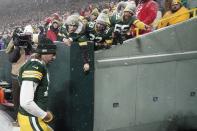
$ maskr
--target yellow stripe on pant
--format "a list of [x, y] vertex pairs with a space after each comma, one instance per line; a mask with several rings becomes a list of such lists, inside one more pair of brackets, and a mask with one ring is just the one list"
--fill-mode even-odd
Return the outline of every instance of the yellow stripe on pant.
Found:
[[52, 131], [51, 128], [49, 128], [47, 124], [40, 118], [28, 116], [23, 115], [19, 113], [18, 114], [18, 120], [20, 128], [20, 131]]

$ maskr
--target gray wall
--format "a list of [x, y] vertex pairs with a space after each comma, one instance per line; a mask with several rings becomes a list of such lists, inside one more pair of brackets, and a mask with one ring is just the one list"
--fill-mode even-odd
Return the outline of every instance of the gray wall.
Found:
[[94, 119], [94, 131], [163, 131], [167, 131], [180, 128], [195, 128], [195, 125], [197, 113], [197, 80], [196, 82], [197, 74], [197, 36], [196, 38], [197, 30], [197, 19], [195, 18], [183, 23], [156, 31], [152, 33], [130, 40], [126, 41], [123, 45], [119, 45], [109, 50], [100, 51], [95, 53], [95, 96]]
[[197, 8], [197, 1], [195, 0], [188, 0], [188, 7], [191, 8]]

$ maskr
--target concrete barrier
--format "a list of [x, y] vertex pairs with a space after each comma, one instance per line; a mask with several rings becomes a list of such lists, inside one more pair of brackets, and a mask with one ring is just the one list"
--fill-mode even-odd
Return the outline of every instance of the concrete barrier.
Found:
[[[173, 128], [177, 128], [181, 126], [186, 126], [180, 128], [194, 128], [197, 114], [197, 91], [196, 87], [197, 83], [196, 79], [197, 77], [197, 38], [196, 36], [197, 18], [193, 18], [185, 22], [165, 28], [161, 29], [134, 39], [125, 41], [123, 45], [116, 46], [109, 50], [100, 51], [95, 53], [95, 90], [94, 125], [94, 131], [160, 131], [162, 130], [167, 131]], [[180, 123], [177, 121], [186, 121], [178, 125], [174, 123]]]

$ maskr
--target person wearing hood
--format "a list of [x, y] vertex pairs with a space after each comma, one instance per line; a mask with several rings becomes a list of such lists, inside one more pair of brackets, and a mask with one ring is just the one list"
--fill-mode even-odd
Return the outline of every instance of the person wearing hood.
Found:
[[[114, 39], [114, 44], [120, 43], [121, 45], [123, 41], [133, 37], [132, 33], [131, 32], [131, 28], [136, 27], [142, 30], [146, 30], [150, 28], [150, 27], [138, 19], [136, 18], [135, 13], [136, 6], [134, 5], [129, 5], [131, 4], [127, 5], [121, 18], [122, 19], [117, 20], [115, 26], [113, 35]], [[118, 38], [118, 42], [117, 40]]]
[[154, 21], [157, 16], [158, 6], [157, 2], [156, 2], [153, 0], [138, 0], [138, 1], [136, 9], [136, 15], [137, 19], [138, 19], [147, 25], [149, 25], [150, 26]]
[[53, 41], [57, 41], [58, 37], [59, 29], [60, 25], [60, 21], [56, 20], [54, 20], [51, 25], [49, 30], [47, 31], [46, 36], [48, 38], [52, 41], [55, 42]]
[[110, 18], [111, 27], [114, 27], [115, 26], [115, 22], [120, 19], [121, 19], [121, 15], [122, 16], [124, 11], [123, 11], [125, 8], [127, 4], [126, 2], [122, 1], [118, 3], [116, 8], [114, 12], [113, 12], [111, 17]]
[[[8, 54], [10, 63], [12, 63], [11, 72], [12, 91], [12, 92], [14, 108], [14, 116], [13, 116], [15, 120], [17, 115], [19, 104], [19, 99], [20, 89], [18, 81], [19, 71], [20, 67], [24, 64], [27, 59], [29, 59], [30, 55], [32, 52], [32, 45], [33, 43], [30, 35], [32, 32], [32, 27], [30, 26], [26, 26], [25, 31], [24, 30], [22, 27], [16, 27], [14, 31], [13, 32], [12, 38], [8, 45], [8, 46], [6, 49], [6, 53]], [[25, 34], [27, 34], [28, 35], [24, 37], [20, 37]], [[27, 44], [24, 44], [24, 40], [25, 42]], [[24, 38], [26, 39], [21, 39]]]
[[110, 45], [111, 47], [113, 41], [112, 38], [112, 31], [113, 31], [111, 27], [110, 29], [110, 25], [109, 14], [108, 16], [107, 12], [104, 11], [100, 13], [95, 22], [89, 22], [86, 29], [86, 34], [89, 39], [89, 40], [94, 42], [95, 50], [104, 49], [110, 48]]
[[65, 23], [65, 28], [61, 38], [65, 45], [70, 46], [73, 44], [78, 44], [82, 52], [83, 66], [84, 72], [88, 72], [90, 68], [89, 63], [90, 59], [89, 58], [87, 47], [88, 45], [87, 41], [88, 41], [87, 37], [84, 34], [84, 26], [81, 20], [80, 20], [78, 15], [72, 15], [68, 17]]
[[159, 22], [157, 27], [158, 29], [161, 28], [171, 25], [173, 25], [184, 21], [190, 18], [190, 14], [188, 9], [182, 5], [180, 0], [173, 0], [171, 4], [171, 6], [170, 11], [167, 11]]
[[90, 21], [95, 21], [97, 18], [99, 14], [99, 12], [97, 8], [94, 8], [91, 13], [90, 17]]
[[[88, 40], [84, 37], [83, 32], [84, 34], [84, 26], [85, 26], [81, 20], [80, 20], [78, 15], [72, 15], [70, 16], [66, 19], [63, 32], [61, 32], [63, 36], [62, 42], [63, 41], [66, 45], [70, 46], [72, 43], [73, 42], [83, 42]], [[82, 39], [83, 38], [85, 39]]]

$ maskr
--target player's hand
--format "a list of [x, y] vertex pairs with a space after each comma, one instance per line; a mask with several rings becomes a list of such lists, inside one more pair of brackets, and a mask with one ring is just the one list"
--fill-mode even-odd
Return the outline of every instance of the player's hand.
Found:
[[145, 25], [145, 30], [150, 31], [152, 30], [152, 27], [148, 25]]
[[53, 114], [51, 113], [53, 112], [47, 111], [47, 115], [43, 118], [43, 121], [47, 123], [51, 122], [54, 118]]
[[72, 42], [70, 39], [68, 39], [64, 38], [63, 41], [65, 44], [65, 45], [70, 46], [71, 46]]
[[91, 66], [87, 63], [85, 63], [83, 69], [84, 67], [84, 72], [85, 72], [89, 71], [90, 67]]

